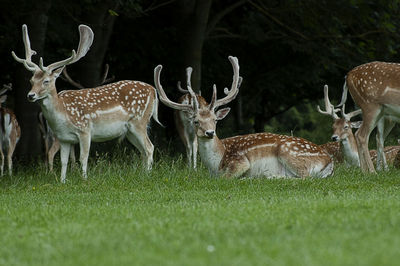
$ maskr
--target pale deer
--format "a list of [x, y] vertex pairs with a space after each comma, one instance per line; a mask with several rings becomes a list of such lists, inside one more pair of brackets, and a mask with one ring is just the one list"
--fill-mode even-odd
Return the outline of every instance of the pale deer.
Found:
[[13, 111], [7, 108], [2, 107], [2, 105], [6, 100], [8, 95], [3, 95], [9, 90], [11, 90], [11, 84], [7, 85], [4, 85], [3, 89], [0, 92], [0, 125], [1, 129], [0, 133], [1, 135], [0, 146], [1, 166], [0, 168], [2, 177], [4, 173], [4, 153], [6, 153], [8, 166], [9, 175], [12, 175], [12, 157], [16, 147], [21, 135], [21, 130], [15, 115]]
[[[378, 155], [381, 153], [384, 161], [383, 148], [383, 143], [384, 139], [393, 127], [393, 122], [399, 121], [400, 113], [400, 64], [395, 63], [377, 62], [371, 62], [356, 67], [349, 72], [346, 77], [341, 104], [345, 103], [348, 89], [354, 101], [361, 108], [363, 115], [363, 122], [361, 126], [355, 134], [359, 153], [361, 169], [364, 171], [375, 172], [374, 166], [368, 151], [369, 136], [373, 129], [378, 126], [381, 132], [385, 131], [381, 137], [378, 137]], [[391, 122], [389, 126], [385, 126], [385, 119]]]
[[142, 155], [144, 163], [149, 170], [152, 165], [154, 147], [147, 135], [147, 127], [152, 116], [159, 123], [157, 116], [158, 101], [155, 89], [150, 85], [142, 82], [125, 80], [91, 89], [71, 90], [63, 91], [57, 94], [55, 82], [61, 73], [64, 67], [77, 61], [87, 53], [93, 41], [94, 34], [88, 26], [79, 25], [80, 39], [77, 52], [72, 51], [72, 56], [64, 60], [52, 64], [46, 67], [41, 57], [38, 65], [32, 62], [31, 58], [36, 52], [31, 50], [27, 27], [23, 24], [22, 29], [25, 48], [25, 59], [19, 58], [12, 52], [14, 59], [23, 64], [28, 70], [34, 72], [31, 79], [32, 87], [27, 96], [30, 102], [39, 102], [44, 116], [60, 142], [61, 158], [62, 167], [61, 172], [61, 183], [65, 182], [68, 159], [71, 144], [79, 143], [80, 149], [80, 160], [82, 167], [83, 177], [87, 179], [87, 164], [91, 141], [100, 142], [126, 136], [129, 141], [138, 149]]
[[226, 176], [224, 177], [259, 176], [274, 177], [278, 176], [291, 177], [306, 177], [310, 176], [321, 177], [327, 177], [333, 173], [333, 162], [329, 155], [320, 147], [304, 139], [300, 138], [269, 133], [262, 133], [231, 137], [222, 142], [215, 133], [217, 121], [223, 119], [229, 112], [231, 108], [224, 108], [217, 111], [217, 108], [230, 102], [238, 95], [239, 67], [237, 58], [229, 56], [234, 73], [231, 88], [225, 97], [218, 100], [216, 94], [216, 86], [213, 87], [213, 95], [210, 104], [201, 108], [194, 93], [190, 87], [187, 87], [192, 97], [192, 104], [183, 104], [172, 102], [166, 95], [161, 85], [160, 80], [161, 65], [157, 66], [154, 71], [155, 86], [163, 103], [172, 108], [185, 111], [191, 113], [198, 140], [200, 157], [211, 173]]
[[[54, 157], [56, 153], [60, 150], [60, 145], [59, 141], [49, 126], [47, 120], [43, 117], [43, 113], [39, 112], [38, 116], [39, 126], [43, 141], [45, 150], [45, 164], [49, 166], [49, 171], [52, 172], [53, 168]], [[79, 89], [86, 89], [83, 85], [78, 82], [73, 80], [70, 76], [67, 71], [67, 67], [64, 68], [60, 77], [61, 78], [69, 83], [73, 86]], [[115, 78], [114, 76], [107, 78], [110, 65], [106, 64], [104, 73], [100, 82], [96, 86], [107, 84]], [[75, 153], [74, 149], [75, 145], [71, 145], [70, 155], [71, 165], [73, 166], [76, 160], [75, 157]]]
[[[360, 109], [359, 109], [347, 114], [345, 112], [345, 104], [343, 104], [341, 109], [342, 119], [336, 113], [340, 111], [340, 109], [335, 109], [329, 99], [328, 86], [324, 85], [324, 92], [325, 112], [318, 105], [317, 107], [318, 111], [322, 114], [330, 116], [333, 118], [332, 130], [333, 129], [332, 139], [340, 148], [344, 158], [345, 163], [350, 166], [356, 166], [360, 167], [360, 163], [357, 145], [355, 137], [352, 131], [352, 128], [360, 128], [362, 121], [351, 122], [350, 119], [362, 113]], [[393, 164], [400, 148], [400, 146], [389, 146], [384, 148], [383, 152], [387, 161], [391, 164]], [[383, 167], [387, 169], [387, 165], [386, 161], [379, 161], [376, 150], [369, 150], [373, 163], [376, 164], [379, 169]]]
[[[179, 110], [174, 110], [174, 118], [177, 130], [180, 137], [185, 146], [188, 163], [189, 167], [192, 167], [192, 161], [193, 163], [193, 168], [196, 169], [197, 163], [197, 156], [198, 144], [197, 137], [195, 131], [194, 126], [191, 119], [191, 114], [185, 111]], [[188, 90], [183, 89], [179, 80], [177, 86], [179, 91], [185, 94], [178, 99], [178, 103], [183, 104], [191, 104], [191, 96]], [[196, 97], [199, 104], [200, 108], [202, 108], [208, 105], [207, 101], [201, 96], [201, 90], [198, 95], [196, 92]], [[191, 85], [191, 81], [192, 67], [186, 68], [187, 86], [193, 90]], [[242, 81], [242, 77], [239, 77], [239, 81], [238, 86], [240, 87]], [[224, 91], [228, 95], [229, 91], [226, 87]]]

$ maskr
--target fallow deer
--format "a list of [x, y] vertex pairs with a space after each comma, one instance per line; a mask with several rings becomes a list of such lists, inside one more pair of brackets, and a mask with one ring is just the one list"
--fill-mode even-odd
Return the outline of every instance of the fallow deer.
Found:
[[[345, 104], [343, 104], [341, 109], [342, 119], [336, 113], [340, 111], [340, 109], [335, 109], [329, 99], [328, 86], [324, 85], [324, 92], [325, 112], [318, 105], [317, 107], [318, 111], [322, 114], [330, 116], [333, 118], [333, 123], [332, 127], [333, 131], [332, 139], [338, 146], [340, 148], [344, 158], [345, 163], [350, 166], [356, 166], [360, 167], [360, 163], [357, 145], [355, 137], [352, 131], [352, 128], [360, 128], [362, 121], [351, 122], [350, 119], [362, 113], [360, 109], [359, 109], [347, 114], [345, 112]], [[400, 150], [400, 146], [389, 146], [384, 148], [383, 152], [389, 163], [393, 164], [399, 150]], [[387, 168], [386, 161], [378, 161], [377, 150], [370, 150], [369, 152], [374, 163], [380, 168]]]
[[225, 97], [218, 100], [216, 94], [216, 86], [213, 87], [213, 95], [210, 104], [201, 108], [193, 91], [189, 86], [188, 89], [192, 97], [192, 104], [175, 103], [168, 99], [161, 85], [160, 80], [161, 65], [157, 66], [154, 71], [155, 86], [163, 103], [172, 108], [185, 111], [191, 113], [199, 145], [199, 153], [203, 161], [212, 174], [221, 174], [227, 177], [238, 177], [243, 175], [272, 177], [276, 176], [295, 177], [305, 177], [309, 176], [326, 177], [333, 173], [333, 162], [329, 155], [317, 145], [301, 138], [280, 135], [269, 133], [259, 133], [232, 137], [224, 140], [224, 144], [218, 137], [215, 132], [217, 122], [225, 117], [231, 108], [224, 108], [217, 111], [217, 108], [230, 102], [238, 95], [239, 67], [238, 58], [230, 56], [229, 59], [232, 65], [234, 74], [231, 88]]
[[[46, 166], [49, 165], [49, 171], [52, 172], [53, 168], [54, 157], [56, 153], [60, 150], [60, 145], [59, 141], [49, 126], [47, 120], [43, 117], [43, 113], [39, 111], [38, 118], [39, 124], [39, 128], [41, 133], [44, 144], [45, 152], [45, 162]], [[71, 78], [67, 71], [67, 67], [65, 67], [62, 72], [61, 78], [69, 83], [73, 86], [79, 89], [87, 89], [83, 85], [76, 81]], [[100, 82], [97, 86], [103, 85], [108, 83], [116, 77], [114, 76], [107, 78], [110, 65], [106, 64], [104, 73]], [[74, 145], [71, 145], [70, 155], [71, 165], [74, 165], [75, 161], [76, 161], [75, 156]]]
[[[191, 119], [191, 114], [185, 111], [178, 110], [174, 110], [174, 118], [177, 130], [180, 137], [185, 146], [186, 150], [187, 158], [189, 167], [192, 167], [192, 161], [193, 159], [193, 168], [196, 169], [197, 163], [197, 156], [198, 144], [197, 137], [195, 131], [194, 126]], [[185, 94], [178, 99], [178, 103], [183, 104], [191, 104], [191, 96], [188, 90], [183, 89], [179, 80], [177, 86], [179, 91]], [[196, 92], [196, 97], [199, 104], [200, 108], [202, 108], [208, 105], [207, 101], [201, 96], [201, 90], [198, 95]], [[192, 88], [191, 84], [191, 80], [192, 68], [188, 67], [186, 70], [187, 83], [187, 87]], [[239, 77], [239, 81], [238, 86], [240, 87], [242, 81], [242, 77]], [[226, 95], [230, 92], [226, 87], [224, 91]]]
[[[382, 142], [393, 126], [385, 126], [385, 119], [396, 122], [400, 121], [400, 64], [396, 63], [376, 62], [371, 62], [356, 67], [347, 73], [344, 87], [344, 91], [342, 97], [341, 105], [346, 101], [347, 95], [347, 91], [349, 91], [354, 101], [360, 108], [363, 114], [363, 122], [361, 126], [355, 134], [357, 143], [360, 160], [360, 166], [363, 171], [375, 172], [374, 166], [368, 151], [369, 136], [373, 129], [378, 126], [381, 132], [385, 130], [382, 137], [378, 137]], [[378, 143], [378, 153], [383, 155], [382, 151], [383, 147], [383, 143]]]
[[16, 147], [21, 135], [21, 131], [15, 115], [13, 111], [7, 108], [2, 107], [2, 104], [7, 100], [7, 95], [3, 95], [9, 90], [11, 90], [11, 84], [2, 86], [4, 87], [0, 92], [1, 97], [0, 98], [0, 122], [1, 132], [0, 130], [1, 135], [0, 146], [1, 166], [0, 168], [2, 177], [4, 173], [4, 153], [8, 154], [7, 155], [7, 159], [9, 175], [12, 175], [12, 157]]
[[30, 102], [39, 102], [44, 116], [60, 142], [62, 168], [61, 173], [61, 183], [65, 182], [68, 159], [71, 144], [79, 143], [80, 149], [80, 160], [82, 167], [83, 177], [87, 179], [87, 164], [91, 141], [100, 142], [125, 136], [139, 150], [142, 155], [144, 163], [149, 170], [152, 165], [154, 147], [147, 135], [147, 127], [152, 116], [159, 123], [157, 116], [158, 101], [155, 89], [150, 85], [142, 82], [125, 80], [90, 89], [72, 90], [63, 91], [57, 94], [55, 82], [65, 66], [76, 62], [87, 53], [93, 41], [94, 34], [89, 26], [79, 25], [80, 39], [77, 52], [72, 51], [72, 56], [64, 60], [53, 63], [46, 67], [41, 57], [38, 65], [31, 61], [31, 56], [37, 53], [31, 49], [27, 26], [23, 24], [22, 29], [25, 48], [25, 59], [20, 58], [12, 51], [13, 58], [24, 65], [34, 75], [31, 79], [32, 87], [27, 96]]

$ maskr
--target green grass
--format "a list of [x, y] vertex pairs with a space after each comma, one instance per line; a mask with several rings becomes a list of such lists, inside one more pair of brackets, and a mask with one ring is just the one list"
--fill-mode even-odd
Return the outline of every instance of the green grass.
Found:
[[181, 159], [157, 159], [152, 172], [142, 170], [136, 156], [117, 158], [90, 160], [88, 181], [81, 180], [79, 170], [67, 170], [68, 183], [63, 185], [58, 182], [59, 168], [56, 164], [56, 174], [47, 174], [43, 165], [18, 166], [13, 177], [3, 177], [0, 181], [0, 265], [398, 265], [400, 258], [400, 170], [394, 170], [376, 175], [363, 175], [356, 169], [339, 168], [333, 176], [327, 179], [294, 180], [280, 179], [263, 179], [229, 180], [211, 178], [203, 167], [195, 172], [188, 169]]

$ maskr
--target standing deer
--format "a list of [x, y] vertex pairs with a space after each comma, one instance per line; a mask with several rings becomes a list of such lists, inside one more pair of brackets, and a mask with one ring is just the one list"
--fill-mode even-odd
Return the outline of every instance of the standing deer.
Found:
[[[355, 134], [357, 143], [360, 160], [360, 166], [363, 171], [375, 172], [374, 166], [368, 151], [369, 136], [374, 128], [378, 126], [378, 133], [383, 134], [377, 137], [378, 141], [377, 145], [378, 151], [378, 156], [385, 160], [383, 152], [383, 142], [385, 138], [389, 133], [393, 127], [394, 122], [399, 121], [400, 113], [400, 81], [399, 77], [400, 69], [400, 64], [395, 63], [377, 62], [371, 62], [356, 67], [347, 74], [344, 86], [344, 91], [342, 97], [341, 106], [346, 101], [348, 89], [354, 101], [361, 108], [363, 115], [363, 122], [361, 126]], [[390, 126], [385, 126], [385, 119], [390, 122]]]
[[21, 131], [15, 115], [13, 111], [7, 108], [2, 107], [2, 104], [7, 100], [7, 95], [3, 95], [9, 90], [11, 90], [11, 84], [7, 85], [4, 85], [3, 89], [0, 92], [0, 124], [1, 132], [0, 130], [1, 135], [0, 146], [1, 166], [0, 168], [2, 177], [4, 173], [4, 153], [7, 153], [7, 158], [9, 174], [11, 177], [12, 173], [12, 156], [19, 140], [21, 135]]
[[217, 108], [230, 102], [237, 96], [239, 79], [239, 66], [237, 58], [230, 55], [229, 59], [232, 65], [234, 74], [231, 89], [227, 91], [227, 95], [221, 99], [217, 99], [216, 92], [216, 86], [213, 87], [213, 95], [210, 104], [201, 108], [193, 91], [189, 86], [188, 89], [192, 97], [192, 104], [175, 103], [168, 99], [161, 85], [160, 80], [161, 65], [157, 66], [154, 71], [155, 86], [160, 96], [160, 100], [169, 107], [191, 113], [199, 145], [199, 152], [202, 159], [212, 174], [221, 174], [227, 177], [238, 177], [243, 175], [271, 177], [275, 176], [296, 177], [305, 177], [309, 176], [326, 177], [333, 173], [333, 163], [329, 155], [321, 148], [305, 139], [268, 133], [261, 133], [237, 136], [226, 139], [222, 142], [215, 133], [216, 123], [228, 114], [231, 108], [224, 108], [217, 111]]
[[[175, 109], [174, 112], [174, 118], [177, 130], [180, 137], [185, 146], [188, 162], [190, 168], [192, 165], [192, 160], [193, 158], [193, 168], [196, 169], [197, 163], [197, 158], [198, 142], [194, 127], [191, 118], [191, 113], [184, 111]], [[191, 96], [188, 90], [183, 89], [179, 80], [177, 86], [179, 91], [185, 94], [178, 99], [178, 103], [183, 104], [191, 104]], [[202, 108], [208, 105], [207, 101], [199, 94], [195, 93], [196, 97], [199, 104], [200, 108]], [[191, 80], [192, 68], [188, 67], [186, 70], [187, 83], [187, 87], [192, 88], [191, 84]], [[242, 81], [242, 77], [239, 77], [238, 87], [240, 87]], [[224, 93], [228, 94], [229, 92], [226, 87]]]
[[[345, 112], [345, 104], [343, 104], [341, 109], [342, 119], [336, 113], [340, 111], [340, 109], [335, 109], [331, 103], [329, 99], [328, 87], [326, 84], [324, 87], [324, 93], [325, 111], [321, 110], [320, 106], [317, 106], [318, 111], [322, 114], [330, 116], [333, 118], [333, 123], [332, 127], [333, 131], [332, 139], [337, 145], [343, 155], [345, 161], [347, 165], [360, 167], [360, 163], [357, 145], [355, 137], [352, 131], [352, 128], [358, 128], [362, 125], [362, 121], [351, 122], [351, 118], [360, 114], [361, 114], [361, 110], [359, 109], [347, 114]], [[400, 146], [389, 146], [385, 147], [383, 152], [389, 163], [393, 164], [398, 152], [400, 151]], [[378, 168], [381, 168], [383, 163], [386, 163], [386, 161], [379, 161], [376, 150], [369, 151], [374, 163], [376, 163]], [[387, 165], [383, 165], [383, 167], [387, 168]]]
[[80, 160], [82, 167], [83, 177], [87, 180], [87, 164], [91, 141], [101, 142], [126, 136], [129, 141], [141, 152], [146, 169], [151, 169], [153, 158], [154, 147], [147, 135], [147, 127], [152, 116], [159, 123], [157, 115], [158, 101], [155, 89], [150, 85], [142, 82], [125, 80], [90, 89], [72, 90], [63, 91], [57, 94], [55, 82], [65, 66], [76, 62], [87, 53], [93, 41], [94, 34], [89, 26], [79, 25], [80, 39], [77, 52], [72, 51], [72, 56], [64, 60], [44, 66], [42, 57], [38, 65], [31, 61], [31, 56], [37, 53], [31, 49], [27, 26], [23, 24], [22, 29], [25, 48], [25, 59], [20, 58], [12, 51], [13, 58], [24, 65], [34, 75], [31, 79], [32, 87], [27, 96], [29, 101], [34, 102], [38, 101], [41, 107], [44, 116], [60, 142], [62, 167], [61, 172], [61, 182], [65, 183], [68, 158], [71, 145], [79, 142], [80, 152]]
[[[49, 171], [52, 172], [53, 168], [54, 157], [56, 153], [60, 150], [60, 145], [59, 141], [49, 126], [47, 120], [43, 117], [43, 113], [41, 112], [38, 114], [39, 128], [43, 139], [45, 151], [45, 164], [49, 166]], [[79, 89], [85, 89], [85, 87], [78, 82], [74, 81], [69, 75], [67, 71], [67, 67], [65, 67], [62, 72], [61, 78], [69, 83], [73, 86]], [[107, 63], [105, 66], [105, 71], [102, 78], [100, 82], [97, 86], [103, 85], [111, 81], [116, 77], [107, 78], [109, 69], [109, 65]], [[74, 145], [71, 145], [70, 155], [70, 159], [72, 164], [73, 165], [76, 160], [75, 155]]]

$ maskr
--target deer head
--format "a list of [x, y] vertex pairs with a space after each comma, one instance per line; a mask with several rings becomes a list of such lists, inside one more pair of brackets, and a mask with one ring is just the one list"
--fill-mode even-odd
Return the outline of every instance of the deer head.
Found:
[[238, 87], [241, 80], [239, 76], [239, 68], [238, 59], [235, 57], [229, 56], [229, 61], [231, 62], [234, 72], [232, 85], [230, 90], [225, 90], [226, 96], [221, 99], [217, 99], [217, 92], [216, 85], [213, 85], [213, 93], [212, 98], [209, 104], [201, 107], [194, 92], [188, 83], [187, 89], [190, 94], [192, 99], [190, 104], [183, 104], [174, 102], [168, 99], [160, 83], [160, 74], [162, 67], [161, 65], [157, 66], [154, 71], [154, 77], [156, 89], [158, 90], [160, 96], [160, 100], [166, 105], [174, 109], [185, 111], [191, 114], [191, 119], [196, 129], [196, 135], [201, 138], [213, 138], [215, 135], [216, 123], [225, 117], [229, 112], [231, 108], [225, 108], [217, 110], [220, 106], [228, 104], [231, 101], [236, 98], [239, 91]]
[[23, 64], [29, 71], [33, 72], [33, 76], [30, 81], [32, 85], [32, 87], [27, 96], [29, 101], [34, 102], [41, 99], [44, 99], [52, 93], [56, 93], [55, 84], [56, 79], [60, 76], [64, 67], [77, 61], [86, 55], [93, 41], [94, 35], [90, 27], [83, 25], [79, 25], [80, 40], [77, 52], [72, 49], [72, 54], [69, 58], [51, 64], [45, 67], [41, 56], [38, 65], [31, 61], [32, 55], [37, 54], [31, 48], [27, 25], [26, 27], [25, 23], [22, 27], [23, 40], [25, 49], [25, 59], [19, 58], [12, 50], [12, 55], [15, 60]]
[[[338, 141], [347, 140], [351, 135], [353, 138], [352, 128], [360, 128], [362, 121], [352, 122], [350, 121], [352, 117], [356, 116], [362, 113], [360, 109], [359, 109], [347, 114], [345, 112], [345, 104], [342, 105], [342, 109], [335, 109], [331, 103], [329, 99], [328, 90], [328, 85], [324, 85], [324, 93], [325, 111], [321, 110], [320, 106], [317, 106], [318, 111], [323, 114], [331, 116], [333, 119], [333, 123], [332, 127], [333, 131], [332, 138], [333, 141]], [[341, 110], [342, 118], [335, 114]]]

